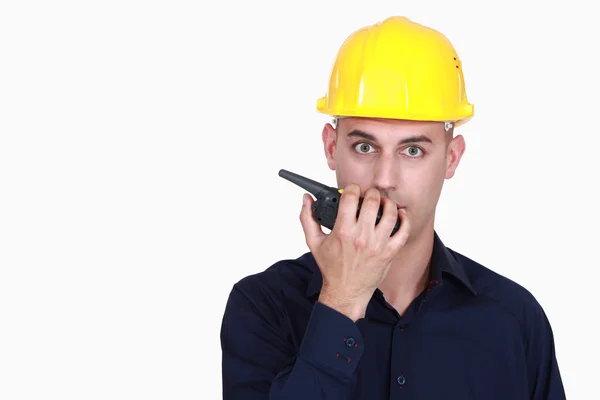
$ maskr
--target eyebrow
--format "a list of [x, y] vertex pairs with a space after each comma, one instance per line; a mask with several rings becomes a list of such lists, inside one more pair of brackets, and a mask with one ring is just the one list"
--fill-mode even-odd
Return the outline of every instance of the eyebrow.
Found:
[[[415, 135], [406, 138], [399, 141], [398, 144], [401, 145], [409, 143], [414, 143], [421, 142], [432, 143], [432, 140], [428, 137], [424, 135]], [[349, 132], [347, 136], [350, 137], [358, 137], [366, 139], [377, 143], [377, 138], [373, 135], [360, 130], [354, 130]]]

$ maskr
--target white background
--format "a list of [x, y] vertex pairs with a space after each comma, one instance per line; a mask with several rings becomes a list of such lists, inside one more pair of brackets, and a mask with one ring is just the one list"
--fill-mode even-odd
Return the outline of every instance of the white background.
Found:
[[457, 131], [466, 137], [467, 150], [455, 177], [446, 183], [438, 210], [437, 229], [447, 245], [527, 287], [543, 305], [554, 328], [559, 363], [569, 399], [590, 399], [597, 393], [598, 351], [598, 213], [599, 77], [598, 40], [600, 33], [592, 2], [502, 1], [400, 2], [331, 1], [321, 4], [276, 2], [120, 1], [85, 2], [4, 1], [0, 7], [0, 389], [1, 399], [216, 399], [221, 397], [219, 327], [231, 285], [246, 275], [262, 271], [281, 258], [295, 258], [307, 250], [298, 217], [303, 190], [276, 175], [283, 167], [333, 186], [336, 182], [325, 161], [319, 132], [328, 118], [315, 112], [316, 99], [324, 94], [335, 53], [348, 33], [397, 13], [438, 29], [449, 37], [462, 58], [469, 100], [475, 104], [476, 118]]

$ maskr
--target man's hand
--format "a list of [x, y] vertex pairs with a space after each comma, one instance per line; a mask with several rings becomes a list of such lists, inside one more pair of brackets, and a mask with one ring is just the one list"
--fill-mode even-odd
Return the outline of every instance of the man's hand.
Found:
[[[398, 209], [393, 201], [387, 198], [382, 199], [378, 190], [371, 188], [366, 191], [358, 219], [356, 217], [361, 188], [355, 184], [350, 184], [343, 190], [335, 224], [330, 234], [325, 234], [320, 226], [314, 219], [311, 208], [313, 201], [311, 195], [305, 194], [300, 218], [307, 243], [319, 267], [323, 277], [323, 287], [318, 301], [346, 315], [354, 321], [364, 317], [367, 305], [373, 293], [386, 276], [393, 258], [405, 244], [410, 231], [410, 226], [403, 209]], [[400, 228], [392, 237], [389, 237], [399, 216], [401, 220]], [[375, 226], [378, 211], [382, 202], [384, 207], [380, 222]]]

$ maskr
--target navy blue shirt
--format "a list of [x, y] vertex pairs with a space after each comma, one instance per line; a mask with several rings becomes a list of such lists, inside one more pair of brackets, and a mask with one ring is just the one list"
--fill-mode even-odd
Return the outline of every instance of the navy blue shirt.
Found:
[[552, 400], [566, 399], [556, 359], [552, 329], [542, 308], [530, 292], [511, 280], [444, 246], [436, 232], [433, 250], [429, 286], [412, 303], [402, 316], [388, 304], [380, 290], [376, 290], [367, 308], [365, 318], [355, 321], [317, 301], [322, 282], [321, 274], [310, 252], [293, 259], [279, 261], [262, 272], [241, 279], [232, 287], [223, 317], [221, 329], [223, 396], [225, 400], [413, 399]]

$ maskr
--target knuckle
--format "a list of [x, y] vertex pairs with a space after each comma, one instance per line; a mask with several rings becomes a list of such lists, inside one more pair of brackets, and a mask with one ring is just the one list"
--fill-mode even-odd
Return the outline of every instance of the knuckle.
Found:
[[304, 225], [306, 221], [306, 214], [303, 212], [301, 212], [298, 217], [301, 223]]
[[345, 198], [344, 199], [346, 204], [349, 203], [355, 202], [357, 201], [359, 197], [357, 194], [353, 193], [348, 193], [344, 192], [343, 196], [345, 196]]
[[337, 239], [344, 240], [350, 238], [350, 230], [345, 226], [338, 224], [335, 228], [334, 226], [335, 231], [335, 235]]
[[381, 248], [378, 246], [370, 246], [367, 251], [370, 257], [376, 257], [380, 255], [381, 255]]
[[333, 230], [338, 237], [343, 240], [347, 242], [350, 242], [356, 235], [354, 232], [354, 226], [350, 224], [345, 224], [337, 222], [333, 228]]
[[382, 238], [377, 241], [375, 251], [376, 249], [377, 254], [380, 256], [385, 254], [388, 248], [388, 238]]
[[382, 257], [387, 260], [388, 259], [392, 259], [396, 252], [397, 252], [397, 248], [394, 246], [386, 245], [384, 249], [382, 249]]
[[377, 208], [380, 206], [380, 202], [378, 199], [371, 196], [367, 197], [365, 197], [362, 204], [362, 207], [371, 208]]
[[371, 187], [367, 189], [365, 193], [365, 197], [372, 197], [378, 199], [380, 199], [380, 195], [381, 197], [379, 190], [373, 187]]
[[382, 251], [381, 255], [383, 260], [388, 261], [393, 259], [393, 257], [397, 252], [395, 248], [394, 249], [386, 248], [386, 249]]
[[345, 188], [343, 194], [342, 192], [342, 197], [349, 198], [358, 198], [360, 192], [358, 188], [358, 185], [354, 184], [351, 184]]
[[360, 193], [360, 187], [358, 184], [354, 183], [351, 183], [347, 185], [344, 191], [344, 193], [347, 191], [354, 194]]
[[367, 240], [363, 235], [356, 237], [353, 242], [355, 248], [361, 250], [367, 250], [368, 248], [368, 242]]
[[348, 241], [345, 237], [338, 235], [330, 235], [329, 239], [333, 242], [328, 243], [334, 248], [341, 249], [345, 247], [346, 245], [344, 244]]

